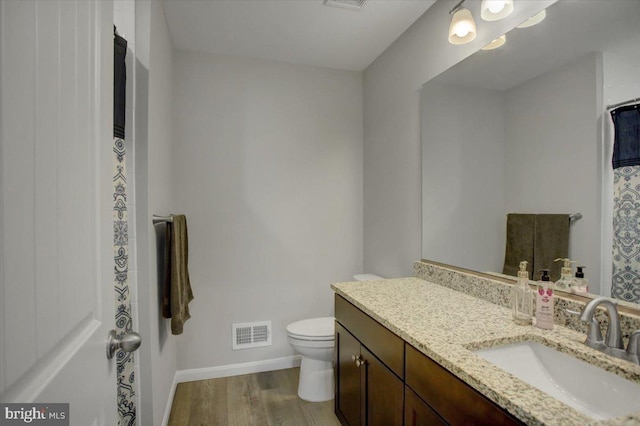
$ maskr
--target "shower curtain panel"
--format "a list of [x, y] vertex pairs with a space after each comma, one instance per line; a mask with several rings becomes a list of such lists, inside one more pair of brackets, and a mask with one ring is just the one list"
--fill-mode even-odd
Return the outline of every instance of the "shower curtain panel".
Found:
[[611, 113], [615, 131], [613, 161], [614, 175], [613, 237], [613, 256], [612, 297], [631, 302], [640, 303], [640, 112], [637, 104], [614, 109]]
[[[125, 111], [126, 77], [125, 57], [127, 46], [127, 40], [114, 33], [114, 113], [113, 164], [114, 168], [113, 187], [114, 261], [114, 284], [116, 295], [115, 321], [117, 334], [132, 332], [133, 328], [131, 310], [130, 294], [128, 282], [128, 219], [126, 185]], [[117, 371], [117, 405], [119, 416], [119, 426], [132, 426], [137, 424], [134, 382], [135, 378], [134, 367], [134, 353], [120, 350], [116, 353]]]

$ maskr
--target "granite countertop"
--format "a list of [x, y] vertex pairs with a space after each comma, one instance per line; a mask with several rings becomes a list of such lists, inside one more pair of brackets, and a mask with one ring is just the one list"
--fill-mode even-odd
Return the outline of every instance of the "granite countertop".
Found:
[[532, 326], [520, 326], [513, 323], [510, 310], [500, 306], [422, 279], [411, 277], [376, 281], [335, 283], [331, 285], [333, 290], [410, 344], [434, 360], [462, 380], [527, 424], [562, 425], [576, 424], [623, 425], [640, 425], [640, 412], [627, 416], [598, 422], [500, 369], [471, 352], [472, 350], [528, 340], [537, 341], [599, 366], [640, 384], [640, 366], [605, 355], [584, 345], [585, 335], [581, 333], [556, 325], [553, 330], [542, 330]]

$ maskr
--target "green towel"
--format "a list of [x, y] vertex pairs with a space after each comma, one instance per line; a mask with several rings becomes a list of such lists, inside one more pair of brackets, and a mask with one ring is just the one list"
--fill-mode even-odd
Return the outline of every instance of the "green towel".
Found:
[[568, 258], [569, 232], [569, 214], [516, 214], [512, 213], [507, 215], [507, 234], [503, 274], [517, 276], [520, 261], [528, 261], [528, 270], [530, 279], [537, 280], [540, 275], [538, 271], [542, 269], [549, 269], [551, 280], [555, 282], [560, 278], [560, 271], [562, 266], [561, 262], [553, 262], [557, 258]]
[[[534, 253], [534, 272], [543, 269], [549, 269], [551, 280], [555, 282], [560, 278], [561, 274], [562, 262], [553, 262], [558, 258], [567, 258], [569, 254], [569, 230], [570, 220], [568, 214], [537, 214], [536, 219]], [[538, 274], [535, 278], [538, 279]]]
[[533, 277], [532, 273], [534, 265], [534, 254], [535, 214], [518, 214], [512, 213], [507, 215], [507, 233], [505, 255], [505, 259], [503, 269], [503, 274], [516, 276], [519, 269], [519, 263], [522, 261], [528, 261], [529, 278]]
[[188, 244], [187, 223], [185, 215], [172, 215], [173, 222], [167, 222], [166, 229], [165, 252], [166, 271], [163, 289], [163, 304], [162, 309], [163, 317], [171, 319], [171, 326], [172, 334], [177, 335], [182, 334], [184, 324], [190, 317], [188, 303], [194, 298], [190, 284], [188, 269]]

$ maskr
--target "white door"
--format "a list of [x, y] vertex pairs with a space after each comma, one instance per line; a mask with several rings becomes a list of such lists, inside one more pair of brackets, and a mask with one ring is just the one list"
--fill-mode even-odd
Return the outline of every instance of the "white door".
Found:
[[111, 214], [111, 175], [113, 71], [113, 3], [101, 0], [0, 0], [0, 237], [0, 310], [0, 398], [2, 403], [70, 403], [70, 425], [117, 425], [115, 359], [107, 360], [105, 348], [108, 331], [114, 327], [113, 248], [113, 224]]

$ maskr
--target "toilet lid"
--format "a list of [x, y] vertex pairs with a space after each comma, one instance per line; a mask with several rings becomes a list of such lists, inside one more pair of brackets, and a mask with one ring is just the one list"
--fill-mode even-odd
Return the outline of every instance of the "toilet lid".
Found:
[[301, 339], [308, 339], [312, 338], [316, 339], [321, 338], [334, 338], [334, 317], [323, 317], [321, 318], [315, 318], [302, 320], [292, 323], [287, 326], [287, 331], [290, 336], [297, 337]]

